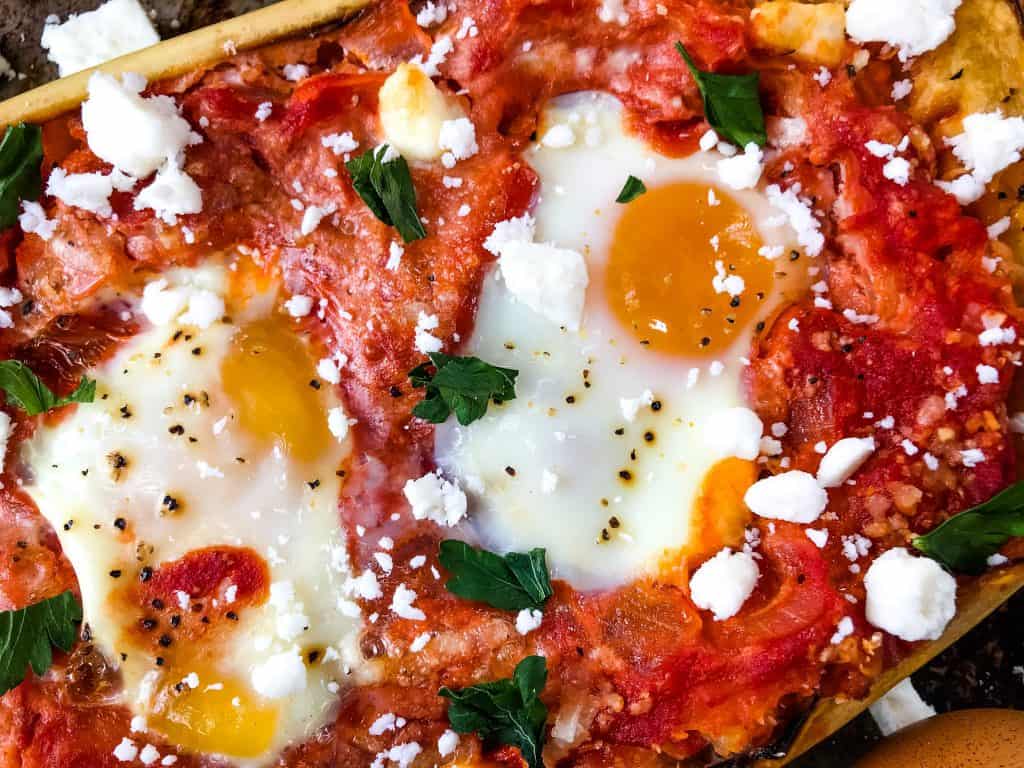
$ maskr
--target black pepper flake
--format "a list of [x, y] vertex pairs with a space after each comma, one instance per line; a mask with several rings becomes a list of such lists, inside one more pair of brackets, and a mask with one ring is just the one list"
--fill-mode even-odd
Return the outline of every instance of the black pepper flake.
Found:
[[109, 576], [116, 579], [121, 577], [122, 573], [121, 569], [113, 569], [109, 571]]
[[765, 325], [764, 321], [759, 321], [755, 326], [755, 331], [757, 332], [761, 332], [765, 329]]
[[122, 418], [131, 418], [132, 413], [128, 405], [124, 405], [119, 408]]
[[846, 72], [847, 76], [851, 79], [855, 77], [857, 73], [856, 67], [852, 64], [847, 64], [846, 68]]
[[225, 614], [227, 619], [234, 621], [238, 621], [238, 614], [233, 611], [229, 611]]
[[800, 254], [797, 250], [792, 250], [789, 255], [789, 259], [792, 263], [796, 261], [800, 258]]
[[191, 395], [186, 393], [183, 397], [183, 404], [187, 406], [191, 405], [195, 402], [195, 398]]
[[739, 307], [741, 303], [740, 296], [735, 296], [731, 298], [729, 303], [730, 307], [735, 308]]
[[173, 614], [170, 619], [170, 624], [172, 628], [177, 628], [180, 626], [182, 618], [179, 614]]
[[604, 541], [609, 541], [610, 539], [610, 534], [607, 528], [603, 528], [601, 532], [601, 539]]
[[173, 497], [169, 495], [165, 495], [162, 501], [163, 506], [167, 508], [168, 511], [175, 511], [179, 509], [180, 505], [178, 501]]
[[16, 542], [16, 546], [21, 549], [27, 549], [28, 547], [28, 542], [23, 540], [20, 540]]
[[392, 398], [398, 398], [402, 396], [402, 390], [398, 386], [392, 385], [389, 389], [389, 393]]
[[177, 341], [181, 338], [183, 334], [183, 330], [177, 330], [173, 335], [171, 341], [173, 342]]
[[808, 383], [812, 385], [818, 383], [819, 379], [817, 376], [813, 375], [808, 377]]
[[195, 347], [191, 350], [191, 354], [195, 356], [200, 356], [202, 353], [202, 348], [200, 347]]
[[700, 347], [706, 347], [710, 344], [711, 340], [710, 337], [704, 336], [706, 337], [702, 337], [699, 343]]
[[632, 449], [629, 454], [630, 458], [633, 462], [637, 460], [637, 453], [635, 449]]
[[654, 441], [655, 437], [654, 433], [650, 431], [646, 431], [644, 434], [644, 440], [649, 443]]
[[615, 529], [619, 528], [621, 524], [619, 519], [615, 516], [611, 516], [608, 521], [608, 525], [612, 528]]
[[849, 343], [848, 343], [841, 345], [841, 351], [844, 353], [850, 353], [853, 349], [853, 345]]
[[307, 655], [307, 659], [309, 664], [314, 664], [319, 657], [319, 650], [311, 650]]
[[307, 482], [308, 487], [313, 490], [317, 489], [321, 484], [319, 479], [314, 479], [314, 480]]
[[335, 473], [336, 477], [343, 478], [347, 475], [345, 470], [337, 470]]
[[620, 470], [618, 473], [619, 478], [628, 481], [632, 479], [632, 473], [628, 470]]
[[575, 396], [574, 395], [573, 395], [566, 396], [565, 401], [568, 404], [574, 404], [576, 400]]
[[155, 662], [156, 666], [163, 666], [165, 663], [165, 658], [159, 656], [155, 658]]
[[70, 531], [73, 526], [74, 522], [74, 520], [68, 520], [68, 521], [64, 523], [63, 528], [64, 531]]
[[172, 638], [167, 634], [162, 634], [159, 638], [158, 642], [161, 647], [169, 647], [172, 643]]
[[184, 434], [185, 430], [184, 426], [179, 424], [175, 424], [168, 428], [168, 432], [172, 434], [180, 436]]
[[34, 308], [34, 300], [28, 300], [23, 303], [21, 307], [22, 315], [27, 316], [33, 312]]
[[1016, 196], [1018, 201], [1024, 201], [1024, 183], [1018, 187]]
[[661, 410], [662, 404], [660, 400], [654, 400], [651, 404], [651, 410], [656, 412]]
[[913, 209], [909, 209], [911, 210], [908, 210], [908, 217], [913, 219], [917, 217], [917, 211]]
[[154, 598], [151, 602], [152, 607], [158, 610], [164, 610], [165, 604], [162, 599], [158, 598]]
[[81, 470], [81, 475], [84, 477], [88, 476], [89, 470], [88, 468]]
[[606, 507], [610, 504], [607, 498], [601, 498], [600, 501], [601, 506]]
[[614, 435], [620, 436], [624, 435], [625, 430], [621, 427], [618, 428], [614, 430]]
[[798, 584], [802, 584], [805, 582], [806, 578], [805, 574], [801, 573], [799, 573], [797, 578], [797, 582]]
[[516, 475], [516, 471], [514, 467], [510, 466], [506, 466], [505, 469], [505, 473], [511, 477], [515, 477]]
[[197, 602], [192, 604], [190, 608], [192, 612], [197, 613], [201, 612], [204, 608], [203, 603]]
[[125, 531], [127, 524], [125, 518], [121, 517], [117, 517], [114, 522], [114, 527], [121, 531]]
[[144, 566], [141, 570], [139, 576], [141, 582], [148, 582], [152, 578], [153, 572], [152, 568], [148, 566]]
[[120, 655], [122, 661], [126, 661], [128, 657], [128, 655], [127, 654], [122, 652]]
[[321, 384], [319, 380], [314, 378], [309, 381], [309, 386], [315, 390], [319, 390], [321, 388]]
[[200, 618], [201, 623], [205, 624], [209, 624], [211, 622], [210, 621], [209, 617], [204, 615]]
[[960, 68], [959, 70], [952, 75], [949, 79], [953, 81], [960, 79], [964, 73], [964, 68]]
[[143, 629], [149, 631], [154, 629], [158, 624], [157, 620], [150, 618], [146, 618], [141, 621], [141, 625]]

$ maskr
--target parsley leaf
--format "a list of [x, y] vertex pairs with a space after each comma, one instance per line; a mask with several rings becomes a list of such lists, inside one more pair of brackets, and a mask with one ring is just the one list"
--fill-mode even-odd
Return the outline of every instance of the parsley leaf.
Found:
[[553, 593], [544, 549], [536, 548], [527, 553], [514, 552], [501, 556], [486, 550], [475, 548], [461, 541], [448, 539], [441, 542], [439, 548], [439, 562], [453, 576], [446, 583], [446, 589], [457, 596], [481, 602], [502, 610], [540, 609]]
[[439, 695], [450, 700], [448, 716], [452, 729], [459, 733], [478, 733], [487, 750], [505, 744], [517, 747], [530, 768], [543, 768], [541, 754], [548, 708], [538, 699], [547, 679], [546, 661], [542, 656], [527, 656], [517, 665], [512, 678], [483, 683], [456, 690], [446, 687], [440, 688]]
[[701, 93], [706, 118], [710, 126], [720, 135], [741, 148], [752, 142], [759, 146], [764, 146], [767, 140], [764, 118], [758, 91], [759, 74], [755, 72], [743, 75], [726, 75], [702, 71], [697, 68], [681, 43], [677, 41], [675, 47], [684, 60]]
[[61, 594], [18, 610], [0, 612], [0, 696], [24, 681], [27, 669], [30, 665], [36, 675], [43, 675], [52, 663], [52, 645], [66, 652], [70, 650], [77, 636], [76, 624], [80, 623], [83, 616], [81, 607], [71, 592], [67, 591]]
[[0, 231], [11, 227], [18, 219], [21, 199], [35, 200], [41, 192], [40, 166], [42, 158], [42, 135], [40, 127], [22, 122], [7, 128], [0, 146]]
[[[426, 397], [414, 407], [413, 414], [431, 423], [443, 423], [453, 411], [459, 423], [465, 426], [483, 417], [491, 400], [504, 402], [515, 398], [515, 380], [518, 374], [517, 370], [493, 366], [475, 357], [463, 357], [451, 356], [440, 353], [429, 353], [430, 362], [425, 362], [408, 373], [413, 388], [426, 388]], [[428, 368], [432, 365], [436, 371], [431, 375]]]
[[16, 360], [0, 361], [0, 388], [6, 392], [7, 402], [25, 411], [30, 415], [35, 415], [73, 403], [92, 403], [95, 396], [96, 382], [85, 377], [81, 379], [76, 389], [67, 396], [58, 398], [26, 364]]
[[643, 181], [630, 174], [616, 199], [616, 203], [624, 204], [630, 202], [646, 192], [647, 189]]
[[1024, 480], [1011, 486], [984, 503], [954, 515], [929, 533], [914, 538], [912, 542], [915, 548], [953, 570], [968, 573], [976, 573], [985, 569], [987, 559], [994, 554], [1013, 536], [1024, 536]]
[[397, 229], [405, 242], [411, 242], [427, 236], [417, 211], [415, 192], [406, 160], [400, 155], [385, 161], [389, 148], [386, 144], [375, 149], [371, 149], [345, 163], [355, 190], [379, 220]]

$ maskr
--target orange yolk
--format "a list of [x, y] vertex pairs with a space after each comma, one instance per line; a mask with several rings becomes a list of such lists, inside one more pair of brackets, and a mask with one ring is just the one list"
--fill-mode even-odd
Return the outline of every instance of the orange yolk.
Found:
[[[676, 183], [651, 189], [625, 206], [615, 229], [605, 284], [608, 302], [621, 322], [632, 331], [635, 337], [655, 350], [682, 355], [713, 355], [728, 347], [750, 323], [773, 288], [773, 263], [756, 252], [763, 245], [746, 210], [727, 194], [715, 188], [716, 205], [709, 205], [709, 186], [692, 183]], [[725, 292], [717, 294], [713, 286], [716, 261], [721, 261], [727, 275], [737, 275], [745, 281], [745, 290], [735, 299]]]
[[314, 461], [329, 449], [333, 439], [328, 429], [324, 395], [309, 383], [316, 378], [314, 362], [306, 345], [287, 324], [272, 317], [242, 327], [234, 336], [231, 350], [222, 363], [221, 374], [224, 389], [237, 411], [240, 425], [257, 439], [270, 446], [278, 445], [300, 461]]
[[184, 750], [200, 753], [215, 753], [238, 757], [255, 757], [266, 751], [272, 742], [276, 729], [278, 714], [276, 707], [266, 705], [243, 684], [207, 668], [196, 670], [200, 680], [199, 686], [193, 689], [173, 681], [166, 682], [157, 690], [153, 698], [153, 708], [147, 719], [150, 726], [165, 736], [169, 742]]
[[757, 471], [754, 462], [736, 458], [726, 458], [713, 465], [703, 479], [699, 494], [692, 509], [691, 524], [694, 532], [690, 547], [696, 554], [703, 553], [712, 554], [726, 546], [734, 547], [743, 542], [744, 530], [752, 515], [743, 500], [744, 494], [756, 479]]

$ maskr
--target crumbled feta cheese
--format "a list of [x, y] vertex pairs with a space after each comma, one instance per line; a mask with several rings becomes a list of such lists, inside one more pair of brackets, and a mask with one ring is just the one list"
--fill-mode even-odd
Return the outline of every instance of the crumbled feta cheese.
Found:
[[736, 614], [753, 591], [760, 575], [757, 564], [752, 554], [747, 552], [733, 552], [726, 547], [701, 565], [691, 577], [689, 586], [692, 600], [700, 608], [711, 611], [716, 622], [727, 619]]
[[760, 178], [763, 168], [763, 153], [756, 143], [750, 142], [744, 148], [743, 154], [739, 154], [719, 160], [716, 165], [718, 175], [721, 182], [732, 189], [739, 190], [753, 188]]
[[148, 726], [147, 719], [141, 715], [134, 715], [130, 722], [130, 732], [135, 733], [147, 732]]
[[936, 714], [936, 710], [924, 701], [914, 687], [910, 677], [906, 677], [868, 708], [883, 736], [888, 736], [907, 726]]
[[763, 431], [763, 424], [755, 412], [745, 406], [720, 409], [711, 413], [703, 425], [702, 434], [704, 446], [721, 458], [732, 457], [748, 460], [756, 459], [760, 451], [760, 442]]
[[745, 493], [744, 500], [747, 506], [758, 516], [800, 523], [810, 523], [816, 520], [825, 509], [828, 502], [828, 495], [813, 476], [800, 470], [792, 470], [757, 481]]
[[21, 204], [22, 211], [18, 218], [18, 222], [23, 232], [27, 234], [35, 234], [45, 241], [49, 241], [56, 229], [58, 222], [54, 219], [48, 219], [45, 212], [39, 203], [31, 201], [23, 200]]
[[976, 371], [978, 378], [979, 384], [993, 384], [999, 382], [999, 370], [992, 366], [983, 364], [978, 364], [976, 367]]
[[956, 580], [935, 561], [926, 557], [914, 557], [904, 548], [895, 548], [884, 553], [873, 562], [863, 578], [867, 596], [865, 615], [870, 623], [906, 641], [933, 640], [940, 636], [955, 612]]
[[474, 124], [466, 117], [461, 117], [454, 119], [446, 120], [441, 123], [438, 139], [440, 150], [450, 152], [455, 160], [461, 160], [470, 158], [478, 152], [475, 128]]
[[328, 410], [328, 417], [327, 421], [329, 430], [338, 442], [342, 442], [346, 437], [349, 431], [349, 427], [357, 423], [357, 420], [349, 418], [345, 412], [343, 407], [339, 405]]
[[370, 726], [368, 730], [369, 735], [374, 736], [380, 736], [386, 732], [395, 730], [396, 716], [394, 713], [385, 713], [377, 718]]
[[543, 617], [541, 610], [531, 609], [521, 609], [517, 615], [515, 623], [517, 632], [521, 635], [526, 635], [540, 627]]
[[879, 322], [879, 316], [874, 314], [861, 314], [850, 308], [846, 308], [841, 312], [845, 319], [854, 324], [873, 324]]
[[418, 54], [408, 63], [419, 68], [429, 77], [439, 77], [440, 73], [439, 67], [444, 63], [447, 57], [454, 49], [454, 44], [449, 35], [441, 35], [433, 43], [427, 57], [426, 61], [422, 60], [422, 54]]
[[395, 241], [392, 241], [389, 246], [389, 255], [385, 267], [388, 270], [394, 272], [398, 270], [400, 266], [402, 257], [404, 253], [404, 249], [402, 245]]
[[991, 224], [986, 228], [987, 234], [989, 239], [996, 239], [1009, 230], [1011, 225], [1011, 220], [1009, 216], [1004, 216]]
[[810, 203], [799, 197], [800, 185], [796, 184], [783, 192], [778, 185], [772, 184], [767, 187], [765, 191], [771, 205], [779, 210], [785, 215], [796, 234], [798, 242], [810, 256], [816, 256], [820, 254], [824, 245], [824, 237], [820, 231], [820, 224], [814, 216]]
[[416, 15], [417, 24], [422, 27], [428, 27], [443, 23], [447, 17], [447, 9], [443, 1], [436, 4], [431, 0], [429, 0]]
[[145, 11], [137, 0], [110, 0], [92, 11], [72, 16], [60, 24], [55, 16], [47, 17], [39, 44], [47, 51], [47, 58], [57, 66], [61, 78], [121, 56], [158, 43], [160, 39]]
[[418, 321], [415, 329], [414, 344], [415, 349], [421, 353], [426, 354], [440, 351], [443, 345], [443, 341], [429, 332], [435, 330], [439, 327], [439, 318], [435, 315], [429, 315], [421, 310], [418, 315]]
[[284, 304], [285, 309], [291, 317], [297, 319], [309, 315], [312, 310], [314, 302], [312, 298], [306, 295], [300, 294], [295, 294], [288, 299]]
[[264, 122], [272, 115], [273, 109], [273, 103], [269, 101], [265, 101], [258, 104], [254, 117], [259, 122]]
[[891, 98], [895, 101], [899, 101], [907, 97], [911, 92], [913, 88], [913, 81], [909, 79], [902, 79], [894, 82], [891, 91]]
[[928, 452], [926, 452], [922, 457], [925, 464], [928, 469], [933, 471], [937, 469], [939, 465], [938, 459], [935, 456]]
[[883, 176], [888, 179], [901, 186], [905, 186], [908, 182], [910, 177], [910, 165], [908, 161], [901, 157], [894, 157], [886, 162], [883, 168]]
[[88, 84], [88, 98], [81, 106], [81, 116], [89, 147], [98, 157], [135, 178], [143, 178], [156, 171], [170, 159], [176, 157], [187, 147], [202, 140], [182, 116], [173, 98], [163, 95], [143, 98], [140, 94], [146, 84], [145, 78], [125, 74], [120, 81], [109, 75], [97, 71], [90, 78]]
[[321, 145], [326, 148], [330, 149], [335, 156], [339, 156], [353, 151], [358, 148], [359, 143], [354, 140], [352, 132], [347, 131], [342, 133], [333, 133], [325, 135], [321, 139]]
[[451, 729], [447, 729], [438, 739], [437, 746], [439, 756], [443, 758], [453, 753], [457, 747], [459, 742], [459, 735]]
[[322, 220], [326, 217], [335, 213], [337, 209], [335, 203], [330, 203], [322, 207], [317, 205], [310, 205], [305, 209], [300, 226], [300, 232], [302, 236], [307, 236], [316, 230]]
[[818, 70], [814, 73], [813, 78], [822, 88], [826, 87], [832, 80], [832, 75], [830, 70], [824, 66], [820, 66]]
[[955, 28], [954, 15], [962, 0], [852, 0], [846, 11], [846, 31], [850, 38], [858, 42], [885, 42], [899, 50], [899, 60], [905, 61], [935, 48], [948, 38]]
[[77, 207], [104, 217], [109, 217], [113, 213], [109, 200], [114, 188], [112, 176], [96, 173], [67, 174], [63, 168], [53, 167], [47, 184], [46, 193], [71, 206]]
[[907, 456], [913, 456], [917, 454], [920, 450], [913, 442], [908, 439], [904, 438], [900, 443], [900, 445], [904, 451]]
[[115, 758], [121, 762], [131, 762], [137, 758], [139, 750], [133, 741], [125, 736], [118, 745], [114, 749], [112, 753]]
[[715, 148], [719, 142], [719, 138], [716, 132], [712, 129], [708, 129], [701, 137], [699, 141], [699, 147], [701, 151], [708, 152]]
[[260, 695], [269, 699], [281, 699], [303, 691], [307, 685], [307, 674], [303, 659], [295, 649], [272, 655], [252, 668], [250, 680], [253, 689]]
[[515, 242], [532, 242], [534, 237], [535, 221], [529, 214], [498, 222], [492, 232], [483, 243], [485, 249], [496, 256], [500, 256], [504, 245]]
[[982, 450], [974, 448], [961, 451], [960, 456], [963, 465], [968, 468], [972, 468], [985, 461], [985, 455]]
[[456, 482], [448, 481], [436, 473], [427, 473], [418, 479], [406, 481], [403, 492], [410, 505], [413, 517], [417, 520], [428, 519], [440, 525], [451, 527], [455, 525], [466, 516], [467, 502], [465, 494]]
[[294, 64], [285, 64], [281, 70], [286, 80], [293, 82], [297, 82], [302, 80], [309, 76], [310, 72], [308, 65], [298, 63]]
[[403, 584], [399, 584], [394, 593], [390, 607], [393, 612], [401, 618], [409, 620], [422, 621], [426, 619], [425, 613], [420, 609], [412, 606], [417, 596], [416, 592], [408, 588]]
[[820, 485], [825, 488], [832, 488], [840, 486], [854, 474], [872, 454], [876, 447], [873, 437], [859, 438], [850, 437], [841, 439], [831, 446], [823, 457], [818, 467], [817, 478]]
[[365, 570], [360, 576], [347, 579], [345, 585], [345, 589], [347, 593], [355, 595], [365, 600], [373, 600], [378, 599], [384, 595], [379, 585], [376, 575], [371, 570]]
[[986, 558], [986, 565], [990, 567], [997, 567], [1005, 564], [1009, 562], [1010, 559], [1000, 553], [995, 553]]
[[624, 0], [602, 0], [601, 4], [598, 10], [598, 17], [602, 22], [607, 23], [615, 22], [622, 26], [626, 26], [629, 22], [630, 16], [625, 10]]
[[1024, 118], [1017, 116], [1004, 118], [1000, 110], [987, 113], [973, 113], [962, 120], [962, 133], [947, 140], [955, 155], [969, 172], [949, 182], [936, 182], [941, 188], [954, 195], [963, 206], [972, 203], [981, 197], [987, 184], [1001, 171], [1021, 159], [1021, 153], [1024, 148]]
[[841, 536], [842, 553], [848, 560], [852, 562], [867, 555], [872, 546], [871, 540], [859, 534], [851, 534]]
[[417, 636], [410, 645], [410, 651], [416, 653], [422, 651], [426, 646], [431, 638], [431, 634], [426, 632]]
[[323, 358], [317, 362], [317, 373], [320, 378], [332, 384], [338, 384], [341, 379], [339, 366], [335, 359], [331, 358]]
[[854, 630], [854, 625], [852, 619], [845, 615], [838, 623], [836, 631], [831, 638], [830, 643], [837, 646], [844, 639], [852, 634]]
[[203, 206], [202, 190], [189, 175], [175, 162], [167, 162], [157, 173], [153, 181], [136, 195], [133, 206], [135, 210], [152, 209], [159, 218], [169, 225], [174, 226], [179, 215], [201, 213]]
[[585, 260], [580, 253], [548, 244], [515, 240], [501, 243], [498, 264], [505, 285], [514, 298], [541, 315], [573, 332], [579, 331], [589, 277]]
[[829, 533], [827, 529], [818, 529], [808, 528], [804, 530], [805, 535], [820, 549], [824, 548], [828, 542]]
[[740, 296], [745, 289], [745, 282], [742, 277], [734, 274], [727, 274], [724, 262], [721, 260], [716, 260], [714, 264], [716, 273], [712, 280], [712, 287], [717, 294], [726, 293], [732, 297]]

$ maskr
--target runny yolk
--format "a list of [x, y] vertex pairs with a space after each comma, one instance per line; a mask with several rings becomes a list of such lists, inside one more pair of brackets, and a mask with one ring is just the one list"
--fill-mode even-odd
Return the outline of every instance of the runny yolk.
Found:
[[[748, 326], [769, 295], [774, 281], [772, 261], [757, 253], [762, 244], [748, 212], [727, 193], [714, 188], [715, 205], [709, 203], [709, 186], [687, 182], [655, 187], [626, 205], [615, 229], [605, 283], [608, 302], [621, 322], [642, 342], [664, 353], [684, 355], [712, 355], [726, 349]], [[714, 290], [713, 279], [720, 273], [741, 278], [746, 286], [738, 297]]]
[[752, 515], [743, 500], [745, 493], [756, 479], [757, 471], [753, 462], [737, 458], [726, 458], [712, 465], [703, 479], [700, 490], [691, 510], [691, 534], [689, 550], [693, 554], [712, 554], [726, 546], [734, 547], [743, 542], [744, 530]]
[[168, 681], [154, 693], [152, 709], [147, 718], [149, 726], [165, 736], [169, 742], [185, 750], [198, 753], [215, 753], [236, 757], [255, 757], [266, 751], [271, 745], [277, 726], [278, 712], [276, 707], [266, 705], [243, 684], [211, 669], [197, 670], [201, 684], [194, 689], [173, 680]]
[[235, 409], [241, 426], [258, 440], [272, 446], [277, 445], [301, 461], [313, 461], [329, 450], [332, 438], [327, 427], [327, 417], [322, 392], [310, 384], [316, 377], [314, 363], [306, 346], [292, 329], [278, 319], [268, 318], [242, 327], [234, 336], [230, 351], [221, 365], [222, 384]]

